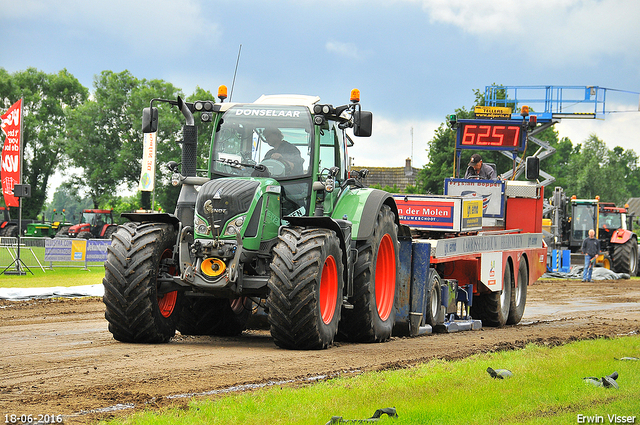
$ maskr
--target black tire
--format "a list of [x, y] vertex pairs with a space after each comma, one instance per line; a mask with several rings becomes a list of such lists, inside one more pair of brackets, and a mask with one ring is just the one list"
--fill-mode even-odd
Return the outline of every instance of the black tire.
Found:
[[105, 230], [104, 239], [106, 239], [110, 240], [117, 229], [118, 226], [114, 225], [112, 226], [110, 226]]
[[354, 267], [354, 294], [351, 300], [354, 308], [343, 313], [343, 319], [340, 325], [341, 337], [351, 341], [364, 342], [383, 342], [390, 338], [395, 321], [395, 291], [397, 279], [398, 251], [397, 230], [394, 214], [387, 205], [383, 205], [377, 216], [373, 234], [368, 241], [357, 244], [358, 258]]
[[68, 233], [70, 226], [61, 226], [56, 233], [56, 237], [64, 237], [68, 236]]
[[519, 323], [525, 311], [529, 275], [525, 257], [523, 255], [520, 261], [518, 273], [518, 286], [515, 288], [515, 280], [512, 281], [509, 314], [508, 318], [506, 323], [510, 325]]
[[92, 238], [93, 237], [92, 233], [87, 231], [84, 231], [77, 234], [76, 238], [81, 239], [85, 239], [87, 240]]
[[505, 325], [509, 316], [510, 305], [511, 301], [511, 292], [513, 276], [512, 275], [510, 263], [506, 262], [504, 270], [503, 281], [503, 289], [500, 291], [487, 293], [474, 297], [472, 305], [472, 317], [481, 319], [484, 325], [496, 327], [501, 327]]
[[442, 292], [442, 281], [439, 275], [435, 269], [431, 268], [429, 271], [429, 280], [428, 291], [425, 295], [426, 299], [425, 306], [425, 323], [432, 326], [432, 327], [444, 320], [441, 316]]
[[159, 297], [157, 290], [157, 279], [159, 275], [166, 276], [178, 274], [172, 258], [177, 235], [173, 225], [162, 223], [127, 223], [114, 233], [111, 245], [107, 249], [107, 258], [105, 262], [104, 293], [103, 300], [106, 307], [105, 317], [109, 323], [109, 329], [115, 339], [123, 342], [146, 343], [165, 343], [175, 334], [178, 308], [180, 303], [181, 295], [178, 291], [171, 292]]
[[10, 237], [17, 238], [18, 236], [19, 231], [18, 230], [18, 226], [15, 224], [10, 224], [5, 227], [3, 236], [6, 237]]
[[291, 349], [324, 349], [333, 343], [340, 319], [344, 288], [342, 253], [338, 238], [333, 230], [308, 228], [283, 228], [278, 242], [273, 251], [274, 257], [271, 266], [272, 274], [268, 282], [269, 294], [267, 299], [268, 319], [271, 334], [275, 342], [279, 347]]
[[613, 271], [617, 273], [625, 273], [634, 276], [637, 274], [638, 256], [638, 244], [636, 239], [632, 237], [628, 241], [623, 244], [614, 244], [613, 253]]
[[177, 324], [177, 330], [184, 335], [236, 336], [242, 333], [251, 314], [252, 308], [252, 302], [247, 298], [241, 297], [233, 300], [204, 297], [184, 297], [181, 303], [181, 307]]

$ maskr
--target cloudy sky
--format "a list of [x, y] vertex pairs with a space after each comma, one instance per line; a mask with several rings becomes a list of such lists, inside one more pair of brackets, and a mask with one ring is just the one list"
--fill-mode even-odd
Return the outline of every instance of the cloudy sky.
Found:
[[597, 86], [622, 90], [607, 92], [605, 120], [564, 120], [555, 127], [577, 145], [594, 132], [611, 147], [620, 146], [640, 152], [640, 115], [639, 109], [640, 75], [640, 2], [636, 0], [540, 0], [527, 2], [506, 0], [271, 0], [267, 1], [231, 0], [0, 0], [0, 66], [12, 73], [32, 66], [51, 74], [65, 68], [91, 90], [94, 77], [104, 70], [119, 72], [126, 69], [139, 78], [167, 80], [190, 94], [197, 85], [216, 94], [219, 84], [226, 84], [231, 92], [238, 51], [242, 47], [232, 101], [251, 102], [263, 94], [297, 93], [321, 96], [322, 101], [336, 105], [347, 103], [351, 88], [360, 88], [363, 108], [374, 112], [374, 135], [369, 139], [359, 139], [350, 152], [358, 166], [403, 166], [405, 158], [412, 157], [414, 166], [420, 167], [429, 161], [425, 147], [447, 115], [462, 107], [469, 109], [475, 99], [474, 92], [494, 83], [512, 86]]

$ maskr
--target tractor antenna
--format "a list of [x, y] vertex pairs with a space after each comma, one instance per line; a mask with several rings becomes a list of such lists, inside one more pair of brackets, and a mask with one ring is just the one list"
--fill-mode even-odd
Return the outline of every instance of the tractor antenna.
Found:
[[233, 95], [233, 91], [235, 83], [238, 67], [240, 56], [242, 45], [243, 44], [240, 44], [238, 54], [235, 68], [234, 75], [232, 83], [231, 91], [229, 99], [229, 101], [230, 103]]

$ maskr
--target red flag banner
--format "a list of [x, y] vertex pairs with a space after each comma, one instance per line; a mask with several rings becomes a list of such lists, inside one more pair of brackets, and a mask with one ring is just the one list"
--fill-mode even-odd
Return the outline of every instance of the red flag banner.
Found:
[[14, 185], [20, 184], [21, 171], [20, 166], [21, 144], [22, 98], [19, 101], [12, 105], [6, 113], [0, 116], [1, 120], [1, 128], [6, 137], [2, 151], [0, 177], [6, 206], [19, 207], [19, 199], [13, 195]]

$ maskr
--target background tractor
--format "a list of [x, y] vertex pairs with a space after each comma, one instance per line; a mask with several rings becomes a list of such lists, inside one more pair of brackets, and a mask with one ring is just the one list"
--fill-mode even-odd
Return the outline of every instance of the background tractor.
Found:
[[616, 207], [614, 203], [601, 202], [599, 197], [592, 199], [578, 199], [574, 196], [568, 201], [562, 188], [556, 187], [554, 195], [551, 199], [550, 217], [557, 234], [554, 241], [550, 242], [549, 246], [568, 248], [572, 254], [576, 254], [573, 263], [582, 265], [584, 260], [580, 251], [583, 240], [588, 237], [588, 229], [594, 229], [597, 237], [600, 241], [602, 254], [595, 260], [597, 264], [618, 273], [626, 273], [633, 276], [638, 274], [638, 242], [637, 235], [632, 231], [633, 217], [628, 211], [628, 206]]
[[54, 208], [50, 222], [45, 220], [45, 212], [42, 213], [42, 219], [40, 222], [36, 221], [28, 224], [24, 232], [24, 236], [31, 237], [53, 237], [59, 235], [64, 235], [68, 232], [68, 228], [73, 224], [66, 221], [66, 212], [63, 208], [62, 212], [58, 212]]
[[[347, 145], [352, 142], [344, 131], [352, 127], [354, 136], [369, 137], [372, 129], [372, 113], [361, 110], [358, 90], [353, 90], [350, 104], [334, 107], [313, 96], [264, 96], [250, 104], [223, 103], [225, 92], [219, 94], [221, 102], [208, 101], [154, 100], [143, 112], [143, 133], [157, 131], [158, 111], [153, 102], [166, 102], [178, 107], [184, 116], [181, 169], [175, 161], [167, 164], [174, 173], [173, 182], [182, 186], [175, 213], [122, 213], [130, 221], [115, 231], [105, 264], [105, 316], [115, 339], [127, 342], [167, 342], [177, 330], [186, 335], [236, 335], [242, 332], [254, 306], [264, 309], [276, 345], [293, 349], [322, 349], [332, 344], [336, 335], [352, 341], [385, 341], [390, 337], [395, 319], [395, 296], [398, 256], [398, 213], [391, 194], [362, 186], [361, 173], [348, 171]], [[199, 113], [203, 121], [212, 123], [213, 131], [207, 177], [196, 176], [197, 133], [193, 113]]]
[[79, 224], [73, 225], [68, 228], [68, 236], [74, 238], [79, 238], [88, 239], [92, 238], [101, 239], [110, 239], [112, 234], [116, 231], [117, 227], [113, 219], [113, 210], [90, 209], [86, 209], [82, 212], [82, 216]]

